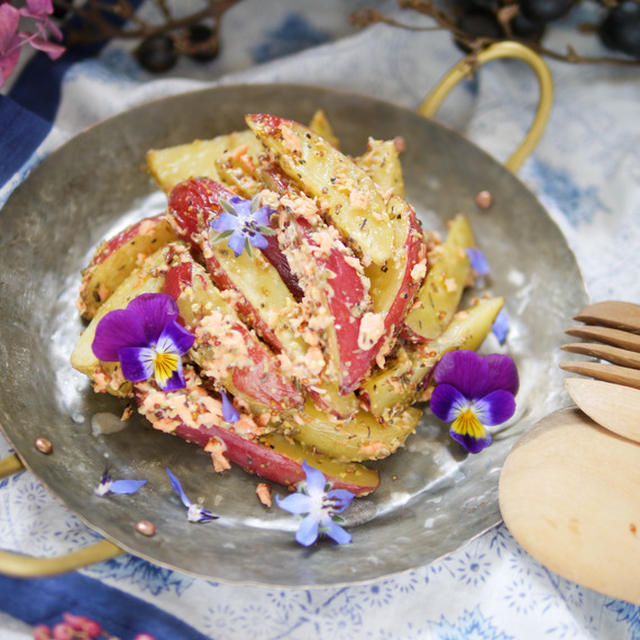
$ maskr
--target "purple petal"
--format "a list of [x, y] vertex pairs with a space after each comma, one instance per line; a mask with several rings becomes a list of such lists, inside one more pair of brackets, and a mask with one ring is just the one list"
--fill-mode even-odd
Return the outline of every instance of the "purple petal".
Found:
[[485, 431], [483, 437], [477, 438], [469, 434], [461, 434], [451, 429], [449, 433], [451, 437], [463, 446], [469, 453], [477, 453], [490, 445], [492, 441], [491, 434]]
[[173, 352], [182, 355], [189, 351], [196, 337], [178, 323], [177, 320], [172, 320], [166, 324], [158, 339], [158, 346], [165, 340], [169, 340], [174, 347]]
[[233, 423], [238, 421], [240, 416], [235, 408], [230, 401], [225, 393], [221, 391], [222, 403], [222, 414], [225, 421]]
[[508, 314], [505, 308], [502, 308], [499, 312], [491, 328], [492, 333], [494, 334], [500, 344], [504, 344], [506, 337], [510, 327], [510, 323]]
[[514, 395], [518, 392], [519, 382], [518, 372], [514, 361], [510, 356], [502, 354], [490, 354], [485, 357], [488, 367], [488, 375], [486, 387], [487, 392], [499, 389], [503, 389], [510, 392]]
[[485, 359], [474, 351], [466, 350], [457, 350], [444, 354], [434, 369], [434, 379], [437, 384], [446, 383], [455, 387], [469, 399], [481, 397], [485, 394], [488, 372], [488, 365]]
[[335, 501], [335, 506], [330, 510], [334, 513], [340, 513], [346, 509], [354, 498], [354, 494], [346, 489], [333, 489], [327, 493], [327, 497]]
[[145, 483], [146, 485], [147, 480], [136, 480], [120, 479], [112, 482], [110, 489], [111, 493], [122, 494], [130, 494], [134, 493], [140, 489]]
[[92, 346], [93, 353], [100, 361], [114, 362], [119, 360], [119, 350], [124, 347], [137, 347], [145, 345], [145, 334], [143, 326], [136, 315], [127, 308], [114, 310], [106, 314], [98, 323]]
[[481, 422], [486, 425], [492, 426], [500, 424], [506, 421], [513, 416], [516, 406], [513, 394], [505, 390], [500, 389], [490, 393], [483, 398], [475, 402], [473, 408]]
[[255, 232], [253, 236], [249, 236], [249, 240], [252, 246], [256, 247], [262, 250], [266, 249], [268, 245], [268, 241], [265, 236], [259, 233], [260, 232]]
[[436, 417], [446, 422], [452, 422], [459, 414], [461, 410], [468, 402], [467, 398], [453, 386], [449, 384], [438, 384], [433, 391], [429, 403], [431, 410]]
[[170, 295], [162, 293], [146, 293], [138, 296], [131, 301], [127, 307], [127, 311], [135, 315], [143, 328], [145, 336], [145, 341], [144, 343], [147, 347], [156, 342], [168, 323], [178, 317], [178, 309], [177, 304], [174, 299]]
[[178, 360], [178, 365], [176, 370], [163, 386], [159, 384], [162, 391], [168, 392], [172, 391], [186, 387], [186, 382], [183, 371], [182, 362]]
[[266, 227], [270, 226], [270, 217], [274, 210], [266, 206], [264, 206], [259, 208], [256, 212], [253, 217], [256, 222], [258, 226], [262, 226]]
[[238, 196], [233, 196], [229, 201], [240, 218], [246, 218], [251, 216], [251, 200], [242, 199]]
[[278, 496], [276, 496], [276, 504], [282, 509], [296, 515], [310, 512], [311, 501], [308, 495], [296, 492], [297, 493], [292, 493], [282, 499]]
[[323, 493], [326, 485], [326, 479], [323, 473], [317, 469], [307, 464], [304, 460], [302, 466], [306, 476], [306, 493], [309, 495], [313, 495]]
[[231, 230], [235, 230], [239, 226], [240, 222], [239, 218], [225, 211], [223, 211], [214, 221], [210, 222], [210, 226], [211, 226], [213, 230], [220, 232]]
[[303, 546], [309, 546], [317, 540], [319, 525], [318, 521], [313, 515], [308, 515], [301, 522], [295, 536], [296, 541]]
[[122, 369], [123, 376], [128, 380], [134, 382], [144, 381], [154, 375], [153, 359], [154, 355], [153, 351], [147, 347], [123, 347], [118, 352], [119, 359]]
[[244, 234], [240, 231], [235, 231], [229, 238], [227, 243], [229, 248], [232, 249], [236, 257], [239, 257], [244, 250], [245, 238]]
[[185, 507], [189, 508], [192, 504], [188, 497], [186, 495], [184, 491], [178, 478], [171, 472], [169, 468], [165, 468], [167, 473], [172, 487], [175, 492], [179, 495], [182, 502]]
[[350, 543], [352, 539], [351, 533], [349, 533], [339, 525], [336, 522], [332, 521], [327, 530], [323, 532], [331, 538], [338, 544], [343, 544]]
[[467, 248], [467, 254], [469, 258], [471, 266], [478, 276], [485, 276], [490, 272], [490, 268], [485, 256], [482, 251], [476, 248]]

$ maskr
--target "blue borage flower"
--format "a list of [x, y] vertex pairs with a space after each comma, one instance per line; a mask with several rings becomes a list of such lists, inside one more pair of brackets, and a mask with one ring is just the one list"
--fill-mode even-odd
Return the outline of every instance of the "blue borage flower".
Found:
[[108, 468], [106, 468], [99, 483], [94, 492], [97, 496], [104, 496], [112, 494], [130, 494], [134, 493], [144, 485], [146, 484], [147, 480], [135, 480], [129, 479], [113, 480], [110, 472]]
[[467, 248], [466, 252], [469, 258], [471, 267], [478, 277], [482, 277], [488, 275], [490, 271], [489, 264], [483, 252], [476, 248]]
[[324, 533], [339, 544], [350, 543], [352, 536], [337, 523], [344, 521], [338, 514], [345, 510], [354, 497], [353, 493], [344, 489], [331, 489], [321, 471], [312, 467], [303, 460], [302, 467], [306, 476], [306, 480], [299, 483], [297, 492], [289, 495], [282, 499], [276, 495], [276, 502], [281, 509], [297, 515], [307, 514], [302, 520], [296, 534], [295, 540], [302, 545], [309, 546], [317, 540], [319, 533]]
[[486, 427], [498, 425], [509, 419], [515, 413], [515, 396], [519, 385], [517, 369], [511, 357], [507, 355], [495, 354], [484, 356], [468, 350], [459, 350], [445, 354], [434, 369], [433, 378], [436, 384], [430, 400], [430, 407], [435, 416], [446, 422], [451, 422], [450, 436], [474, 454], [490, 445], [492, 438]]
[[504, 306], [499, 312], [491, 328], [491, 330], [500, 344], [504, 344], [508, 332], [510, 327], [510, 322], [508, 314]]
[[204, 522], [219, 518], [208, 510], [195, 503], [192, 503], [184, 491], [178, 478], [171, 472], [169, 468], [165, 468], [167, 473], [173, 490], [178, 494], [183, 504], [187, 509], [187, 519], [191, 522], [199, 523]]
[[[476, 248], [467, 248], [466, 251], [469, 258], [471, 267], [477, 277], [483, 278], [490, 273], [490, 266], [483, 252]], [[492, 333], [494, 334], [500, 344], [504, 344], [509, 328], [509, 318], [504, 307], [499, 313], [491, 328]]]
[[260, 195], [258, 194], [251, 200], [246, 200], [234, 195], [229, 201], [220, 199], [223, 212], [214, 220], [210, 224], [212, 229], [219, 232], [214, 241], [220, 241], [228, 238], [228, 244], [237, 258], [246, 247], [247, 254], [251, 254], [251, 245], [260, 249], [264, 249], [269, 245], [265, 235], [272, 235], [276, 232], [268, 226], [270, 217], [274, 210], [266, 206], [259, 207]]
[[98, 324], [92, 346], [93, 353], [99, 360], [109, 362], [119, 361], [125, 378], [136, 383], [154, 377], [159, 387], [166, 392], [186, 387], [181, 358], [191, 347], [195, 337], [178, 323], [178, 306], [171, 296], [161, 293], [145, 293], [134, 298], [125, 309], [117, 309], [106, 314]]
[[222, 403], [222, 414], [225, 421], [230, 423], [237, 422], [240, 418], [239, 414], [225, 393], [221, 391]]

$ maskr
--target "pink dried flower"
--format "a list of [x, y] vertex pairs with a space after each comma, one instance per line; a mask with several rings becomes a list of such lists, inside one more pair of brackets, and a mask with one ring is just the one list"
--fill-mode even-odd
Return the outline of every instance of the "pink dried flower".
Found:
[[[50, 40], [62, 41], [63, 36], [62, 32], [50, 19], [53, 9], [51, 0], [26, 0], [26, 6], [19, 9], [7, 1], [0, 3], [0, 88], [2, 88], [18, 63], [21, 47], [28, 44], [34, 48], [45, 52], [53, 60], [57, 59], [65, 51], [65, 47]], [[19, 31], [21, 17], [32, 21], [33, 32]]]
[[33, 632], [33, 640], [51, 640], [51, 631], [49, 627], [45, 624], [41, 624], [34, 627]]

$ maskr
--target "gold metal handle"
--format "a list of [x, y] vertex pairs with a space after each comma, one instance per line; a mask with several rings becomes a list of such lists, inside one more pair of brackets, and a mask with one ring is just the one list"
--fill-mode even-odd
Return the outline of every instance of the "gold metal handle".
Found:
[[504, 164], [511, 172], [516, 173], [527, 157], [533, 150], [541, 137], [549, 117], [553, 100], [553, 84], [550, 71], [546, 63], [539, 55], [529, 48], [515, 41], [503, 41], [491, 45], [476, 54], [471, 54], [462, 60], [445, 75], [419, 107], [417, 112], [426, 117], [432, 117], [448, 94], [462, 79], [466, 77], [476, 68], [490, 61], [501, 58], [515, 58], [526, 62], [536, 74], [539, 85], [539, 99], [535, 116], [532, 124], [524, 139], [516, 150]]
[[[61, 574], [99, 562], [126, 553], [111, 541], [104, 539], [94, 544], [74, 552], [60, 556], [48, 558], [36, 558], [17, 553], [0, 550], [0, 574], [8, 575], [16, 577], [43, 577]], [[11, 454], [0, 460], [0, 478], [5, 477], [24, 470], [25, 466], [16, 454]]]

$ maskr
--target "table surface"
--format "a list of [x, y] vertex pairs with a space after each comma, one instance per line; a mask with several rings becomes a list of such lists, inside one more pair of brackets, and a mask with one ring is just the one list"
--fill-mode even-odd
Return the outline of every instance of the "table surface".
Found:
[[[126, 554], [75, 573], [84, 585], [103, 587], [191, 625], [175, 637], [242, 638], [390, 638], [402, 640], [429, 638], [640, 638], [640, 608], [584, 588], [549, 571], [523, 550], [502, 523], [443, 559], [408, 572], [357, 586], [311, 589], [283, 589], [231, 586], [193, 578]], [[446, 32], [403, 30], [380, 24], [356, 32], [345, 19], [353, 8], [375, 6], [401, 19], [408, 17], [391, 2], [269, 1], [269, 12], [259, 0], [245, 0], [224, 15], [221, 54], [215, 61], [203, 65], [184, 60], [162, 76], [149, 75], [133, 64], [125, 42], [111, 42], [93, 56], [68, 65], [51, 131], [37, 148], [7, 174], [13, 174], [0, 189], [0, 206], [33, 166], [64, 141], [93, 122], [150, 99], [218, 83], [289, 81], [351, 89], [415, 109], [441, 75], [462, 56]], [[574, 65], [548, 59], [555, 85], [554, 107], [544, 137], [517, 174], [549, 212], [574, 250], [592, 300], [619, 299], [640, 302], [639, 258], [640, 234], [640, 75], [637, 68], [612, 65]], [[503, 162], [527, 129], [538, 101], [534, 76], [518, 62], [498, 62], [482, 68], [476, 84], [455, 90], [438, 116]], [[97, 536], [53, 498], [33, 475], [26, 472], [0, 482], [0, 547], [37, 556], [76, 550], [95, 540]], [[595, 36], [577, 35], [576, 24], [591, 17], [593, 8], [584, 7], [554, 25], [547, 42], [561, 48], [569, 41], [595, 55], [603, 53]], [[8, 640], [30, 637], [25, 617], [0, 605], [0, 629]], [[30, 67], [26, 63], [3, 92], [10, 97], [29, 84]], [[122, 628], [122, 640], [134, 636], [139, 619]], [[0, 123], [0, 143], [7, 146], [6, 123]], [[118, 626], [114, 615], [101, 621], [105, 628]], [[0, 437], [0, 456], [10, 449]], [[60, 614], [71, 601], [60, 598]], [[38, 87], [31, 84], [30, 93], [37, 96]], [[5, 597], [10, 587], [0, 581]], [[252, 20], [257, 11], [264, 19]]]

